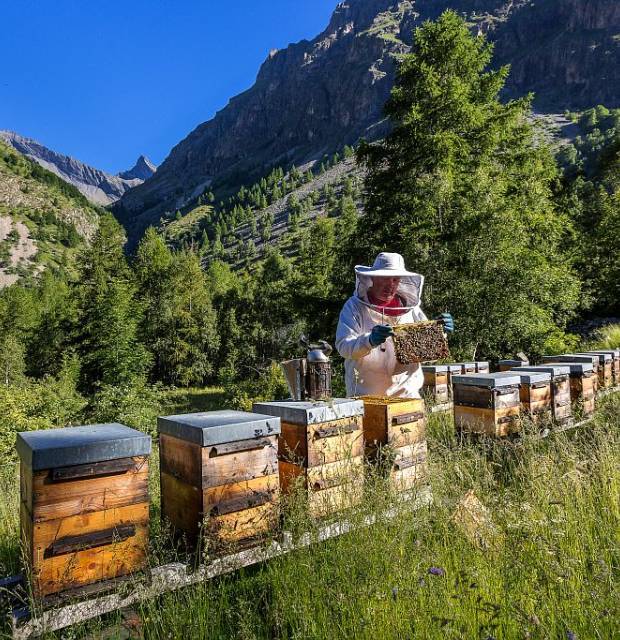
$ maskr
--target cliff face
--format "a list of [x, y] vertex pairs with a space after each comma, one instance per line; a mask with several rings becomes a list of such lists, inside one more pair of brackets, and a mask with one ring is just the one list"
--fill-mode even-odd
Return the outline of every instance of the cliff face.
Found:
[[10, 131], [0, 131], [0, 139], [22, 154], [33, 160], [65, 181], [74, 186], [89, 200], [95, 204], [106, 205], [118, 200], [126, 191], [141, 184], [149, 177], [153, 175], [155, 168], [144, 156], [140, 157], [135, 165], [130, 171], [114, 176], [85, 164], [71, 157], [58, 153], [31, 139]]
[[393, 84], [397, 56], [409, 50], [413, 29], [427, 19], [433, 19], [449, 7], [466, 16], [474, 31], [487, 34], [496, 44], [496, 64], [512, 63], [514, 69], [506, 92], [511, 96], [538, 91], [538, 106], [553, 110], [589, 106], [600, 101], [612, 106], [620, 105], [619, 61], [620, 43], [614, 37], [620, 30], [620, 8], [615, 0], [454, 0], [348, 0], [338, 5], [326, 30], [312, 41], [303, 41], [271, 54], [261, 67], [253, 87], [230, 101], [212, 120], [199, 126], [174, 148], [153, 177], [144, 184], [125, 193], [115, 211], [132, 236], [138, 236], [147, 225], [157, 221], [163, 212], [175, 210], [200, 194], [213, 182], [233, 187], [252, 180], [274, 165], [301, 164], [363, 137], [372, 138], [383, 134], [382, 109]]

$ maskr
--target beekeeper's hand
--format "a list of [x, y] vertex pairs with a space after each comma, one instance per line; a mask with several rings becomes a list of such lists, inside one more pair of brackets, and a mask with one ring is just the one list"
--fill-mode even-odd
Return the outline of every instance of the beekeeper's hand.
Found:
[[444, 329], [447, 333], [451, 333], [455, 331], [454, 323], [454, 319], [450, 313], [443, 313], [435, 319], [443, 324]]
[[376, 347], [386, 342], [387, 338], [393, 335], [393, 328], [389, 325], [377, 325], [373, 327], [370, 336], [370, 343], [372, 347]]

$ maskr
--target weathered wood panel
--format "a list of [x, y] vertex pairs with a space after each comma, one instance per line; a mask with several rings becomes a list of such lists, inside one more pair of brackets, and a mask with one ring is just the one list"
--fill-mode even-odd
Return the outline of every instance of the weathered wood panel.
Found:
[[277, 451], [276, 436], [272, 436], [270, 445], [261, 449], [235, 453], [218, 457], [209, 457], [208, 448], [203, 449], [202, 485], [203, 489], [242, 482], [268, 475], [273, 475], [277, 473]]
[[281, 459], [300, 464], [309, 467], [325, 464], [349, 457], [356, 457], [363, 454], [364, 439], [363, 434], [363, 416], [356, 416], [339, 420], [305, 426], [282, 423], [282, 430], [279, 440], [279, 455]]
[[517, 406], [495, 410], [455, 405], [454, 410], [455, 425], [457, 429], [468, 432], [504, 437], [520, 430], [520, 420], [521, 406], [519, 402]]
[[[145, 503], [140, 505], [133, 505], [42, 522], [33, 526], [33, 546], [32, 565], [35, 593], [40, 596], [56, 593], [79, 586], [128, 574], [143, 569], [145, 565], [148, 545], [148, 530], [149, 504]], [[97, 534], [123, 526], [132, 524], [133, 532], [127, 539], [98, 544]]]

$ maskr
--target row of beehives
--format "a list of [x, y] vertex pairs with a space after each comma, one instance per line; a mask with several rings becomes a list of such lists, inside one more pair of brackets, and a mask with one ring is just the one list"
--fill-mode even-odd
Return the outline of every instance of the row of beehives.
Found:
[[520, 431], [523, 416], [535, 423], [546, 423], [552, 421], [560, 425], [570, 423], [576, 412], [584, 417], [594, 413], [596, 393], [600, 390], [620, 385], [620, 349], [573, 354], [566, 354], [543, 357], [541, 365], [533, 366], [521, 361], [500, 361], [498, 373], [478, 372], [450, 372], [451, 365], [425, 368], [425, 376], [430, 392], [439, 384], [442, 392], [442, 401], [449, 385], [453, 399], [455, 423], [458, 430], [487, 434], [493, 436], [504, 436]]
[[[190, 547], [196, 549], [205, 541], [217, 545], [242, 542], [248, 544], [275, 531], [278, 525], [278, 494], [299, 486], [306, 496], [310, 515], [321, 517], [358, 503], [362, 496], [365, 456], [373, 462], [389, 451], [387, 468], [395, 490], [409, 490], [426, 475], [426, 443], [424, 401], [366, 398], [362, 400], [344, 399], [321, 403], [291, 402], [256, 403], [253, 413], [218, 411], [158, 418], [162, 515]], [[146, 568], [149, 518], [148, 467], [151, 437], [117, 423], [20, 433], [16, 444], [21, 462], [21, 530], [35, 595], [45, 596], [124, 576]]]

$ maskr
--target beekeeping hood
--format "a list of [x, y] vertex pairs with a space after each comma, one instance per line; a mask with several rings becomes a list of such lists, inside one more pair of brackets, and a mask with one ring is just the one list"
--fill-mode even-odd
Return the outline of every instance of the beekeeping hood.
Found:
[[397, 277], [402, 278], [396, 293], [404, 303], [403, 309], [412, 309], [420, 304], [424, 280], [424, 276], [408, 271], [405, 267], [404, 259], [400, 254], [383, 252], [377, 256], [372, 267], [358, 265], [355, 267], [356, 279], [355, 296], [366, 305], [372, 308], [377, 308], [368, 301], [367, 294], [373, 283], [373, 277]]

